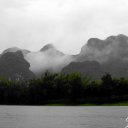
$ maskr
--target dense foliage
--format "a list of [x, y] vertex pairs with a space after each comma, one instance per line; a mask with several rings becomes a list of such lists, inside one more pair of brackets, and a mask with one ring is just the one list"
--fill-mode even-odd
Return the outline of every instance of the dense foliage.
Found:
[[83, 77], [81, 77], [81, 75], [77, 73], [67, 74], [62, 74], [60, 73], [56, 74], [52, 74], [48, 72], [46, 72], [39, 78], [35, 78], [28, 81], [18, 81], [20, 80], [14, 81], [0, 78], [0, 104], [15, 104], [36, 105], [40, 105], [52, 103], [76, 104], [83, 103], [94, 103], [98, 104], [105, 103], [110, 103], [122, 101], [127, 101], [128, 99], [128, 79], [124, 78], [112, 78], [110, 74], [106, 74], [100, 79], [102, 80], [90, 80], [92, 79], [87, 76]]

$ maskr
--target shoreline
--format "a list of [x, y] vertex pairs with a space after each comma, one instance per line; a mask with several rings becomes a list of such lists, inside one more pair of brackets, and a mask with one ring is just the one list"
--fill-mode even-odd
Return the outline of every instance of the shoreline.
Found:
[[68, 103], [69, 104], [61, 103], [52, 103], [44, 104], [36, 105], [22, 104], [0, 104], [0, 106], [91, 106], [89, 107], [94, 106], [98, 106], [96, 107], [100, 106], [98, 107], [103, 106], [118, 106], [116, 107], [121, 106], [128, 106], [128, 101], [124, 101], [126, 102], [120, 102], [110, 103], [96, 104], [92, 103], [88, 103], [74, 104], [76, 103], [72, 104]]

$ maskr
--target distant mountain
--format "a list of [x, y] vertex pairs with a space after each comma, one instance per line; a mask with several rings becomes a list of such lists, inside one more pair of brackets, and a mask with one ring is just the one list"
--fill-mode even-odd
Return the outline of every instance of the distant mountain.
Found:
[[106, 72], [110, 73], [112, 76], [117, 77], [128, 77], [128, 61], [124, 61], [116, 59], [112, 59], [114, 60], [108, 61], [106, 62], [101, 64], [103, 71]]
[[[105, 39], [106, 40], [101, 40], [96, 38], [92, 38], [88, 40], [87, 44], [84, 45], [81, 49], [80, 53], [77, 55], [75, 55], [76, 61], [75, 63], [72, 63], [65, 67], [62, 71], [65, 71], [69, 73], [76, 71], [77, 71], [85, 75], [85, 74], [89, 74], [90, 75], [94, 78], [94, 77], [96, 78], [100, 76], [101, 76], [102, 73], [109, 73], [113, 75], [111, 76], [118, 77], [127, 77], [128, 75], [128, 37], [124, 35], [121, 34], [116, 36], [111, 36]], [[99, 62], [99, 68], [93, 68], [92, 64], [93, 65], [97, 66], [96, 65], [95, 61], [97, 61], [98, 64]], [[97, 72], [97, 76], [92, 73]]]
[[105, 39], [106, 40], [101, 40], [96, 38], [92, 38], [88, 40], [87, 44], [84, 45], [81, 49], [81, 51], [76, 57], [78, 61], [93, 60], [97, 61], [101, 63], [112, 60], [116, 58], [117, 59], [121, 59], [122, 61], [127, 60], [128, 60], [128, 37], [124, 35], [121, 34], [116, 36], [111, 36]]
[[53, 44], [49, 44], [45, 45], [42, 49], [41, 47], [40, 51], [46, 51], [50, 49], [52, 49], [56, 50], [56, 49]]
[[30, 65], [30, 70], [34, 72], [37, 75], [39, 75], [45, 72], [46, 71], [55, 72], [53, 73], [58, 72], [60, 72], [62, 69], [63, 68], [71, 62], [73, 61], [73, 60], [72, 56], [68, 55], [65, 54], [56, 49], [52, 44], [47, 44], [49, 45], [45, 45], [40, 51], [36, 52], [31, 52], [26, 55], [25, 58], [30, 64], [31, 66]]
[[102, 67], [98, 62], [94, 61], [86, 61], [82, 62], [73, 62], [69, 64], [69, 65], [64, 68], [63, 68], [62, 72], [67, 74], [73, 72], [77, 72], [81, 74], [82, 76], [87, 75], [91, 77], [92, 78], [96, 79], [100, 79], [104, 72], [103, 71]]
[[23, 55], [25, 55], [31, 51], [23, 49], [21, 49], [16, 47], [12, 47], [10, 48], [9, 48], [5, 50], [4, 50], [2, 54], [4, 54], [8, 52], [14, 52], [21, 51]]
[[34, 77], [34, 74], [29, 70], [30, 64], [25, 60], [21, 51], [17, 51], [15, 52], [7, 52], [1, 55], [0, 60], [0, 77], [1, 77], [14, 80], [19, 80], [17, 79], [25, 80], [30, 79]]
[[[22, 54], [22, 58], [19, 57], [19, 58], [18, 62], [16, 62], [17, 59], [12, 57], [12, 61], [11, 62], [18, 67], [22, 65], [17, 64], [19, 61], [21, 59], [22, 62], [24, 58], [25, 63], [27, 62], [29, 64], [29, 68], [28, 66], [23, 64], [24, 65], [22, 70], [24, 71], [24, 70], [28, 71], [28, 70], [36, 75], [40, 75], [46, 71], [55, 72], [60, 72], [62, 69], [64, 67], [69, 64], [69, 63], [73, 61], [72, 56], [68, 55], [66, 55], [58, 50], [51, 44], [47, 44], [39, 51], [35, 52], [31, 52], [27, 50], [18, 48], [16, 47], [9, 48], [3, 51], [1, 55], [0, 56], [0, 63], [2, 63], [1, 65], [1, 69], [0, 74], [7, 77], [11, 75], [11, 79], [12, 77], [11, 73], [7, 74], [8, 71], [4, 71], [4, 66], [2, 66], [3, 62], [1, 62], [4, 56], [8, 54], [8, 56], [13, 54], [13, 56], [17, 55], [18, 52], [21, 52]], [[5, 57], [4, 59], [4, 64], [6, 60], [7, 62], [6, 66], [8, 66], [8, 69], [12, 71], [12, 69], [9, 69], [13, 65], [9, 66], [10, 62], [8, 64], [8, 59], [7, 61]], [[17, 69], [15, 71], [19, 72], [17, 67]], [[5, 72], [7, 73], [2, 73]]]
[[45, 54], [46, 54], [50, 56], [64, 56], [65, 54], [56, 49], [53, 44], [48, 44], [44, 46], [40, 51], [44, 53]]
[[75, 72], [79, 72], [83, 75], [89, 75], [96, 79], [100, 77], [105, 73], [109, 73], [116, 77], [127, 77], [128, 75], [128, 37], [124, 35], [121, 34], [116, 36], [111, 36], [103, 40], [96, 38], [92, 38], [88, 40], [86, 44], [82, 47], [80, 53], [76, 55], [67, 55], [56, 49], [52, 44], [48, 44], [46, 45], [38, 51], [37, 52], [33, 52], [15, 47], [6, 49], [3, 53], [0, 54], [0, 76], [6, 76], [7, 78], [12, 77], [10, 78], [15, 79], [22, 74], [22, 76], [26, 79], [30, 78], [35, 75], [40, 75], [46, 71], [54, 72], [61, 72], [61, 71], [66, 73]]

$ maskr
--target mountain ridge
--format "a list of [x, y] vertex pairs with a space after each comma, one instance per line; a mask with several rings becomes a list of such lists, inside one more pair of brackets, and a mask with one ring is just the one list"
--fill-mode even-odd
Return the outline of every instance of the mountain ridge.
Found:
[[[90, 75], [94, 75], [95, 78], [99, 78], [103, 73], [108, 72], [114, 76], [120, 77], [123, 76], [128, 76], [128, 67], [127, 69], [128, 61], [128, 36], [122, 35], [124, 34], [120, 34], [116, 36], [110, 36], [103, 40], [96, 38], [90, 38], [87, 42], [81, 49], [80, 53], [76, 55], [67, 55], [60, 51], [56, 49], [54, 45], [52, 44], [48, 44], [46, 45], [38, 51], [37, 52], [33, 52], [14, 47], [12, 48], [7, 49], [1, 54], [0, 59], [4, 54], [9, 53], [15, 53], [18, 51], [22, 52], [24, 61], [25, 61], [30, 64], [29, 69], [29, 70], [35, 74], [35, 75], [44, 73], [44, 72], [48, 70], [54, 72], [65, 72], [70, 73], [76, 71], [80, 72], [84, 75], [88, 74]], [[97, 76], [93, 74], [98, 74]]]

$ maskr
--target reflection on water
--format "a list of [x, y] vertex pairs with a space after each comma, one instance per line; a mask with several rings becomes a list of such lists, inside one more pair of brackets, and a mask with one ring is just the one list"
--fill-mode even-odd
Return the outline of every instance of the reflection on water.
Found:
[[71, 107], [73, 106], [69, 107], [66, 106], [62, 107], [34, 106], [0, 106], [0, 128], [124, 128], [128, 124], [125, 120], [128, 115], [128, 107]]

